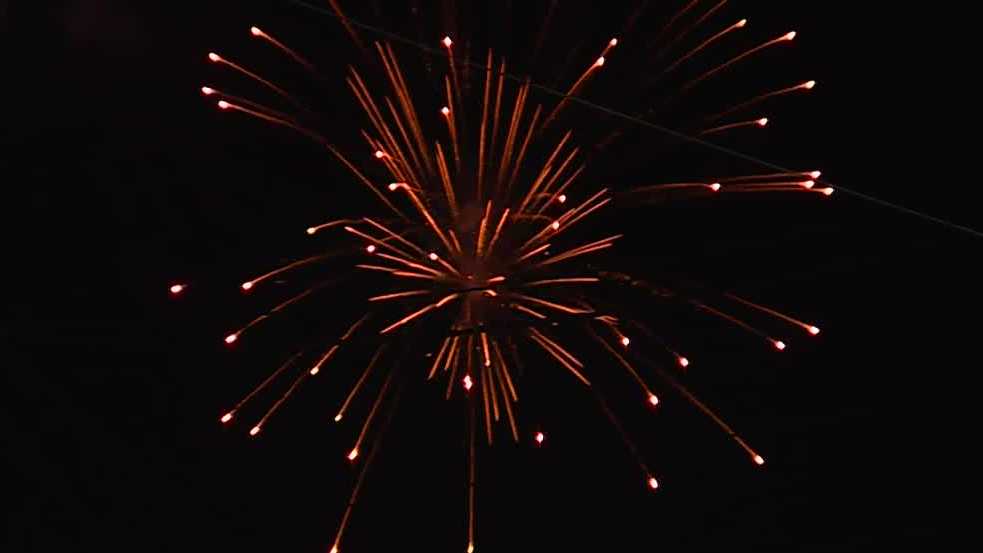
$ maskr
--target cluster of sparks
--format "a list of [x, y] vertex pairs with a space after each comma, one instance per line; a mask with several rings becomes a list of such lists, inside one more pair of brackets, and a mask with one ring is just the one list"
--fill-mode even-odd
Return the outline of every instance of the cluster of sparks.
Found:
[[[292, 382], [247, 432], [253, 437], [302, 382], [318, 375], [355, 333], [377, 334], [380, 344], [333, 418], [340, 423], [374, 371], [382, 371], [388, 336], [426, 326], [439, 337], [425, 371], [427, 380], [443, 380], [446, 399], [456, 392], [466, 397], [471, 423], [468, 478], [467, 552], [475, 549], [475, 425], [481, 423], [487, 443], [493, 443], [496, 424], [502, 423], [515, 443], [523, 440], [519, 420], [518, 344], [539, 350], [584, 386], [592, 387], [590, 367], [574, 351], [547, 331], [553, 321], [575, 322], [638, 384], [640, 398], [654, 409], [660, 401], [644, 372], [629, 359], [632, 342], [624, 318], [599, 310], [591, 300], [590, 288], [620, 280], [586, 269], [581, 259], [615, 246], [621, 233], [584, 239], [574, 232], [584, 220], [611, 209], [615, 194], [608, 188], [591, 190], [578, 179], [586, 166], [569, 130], [545, 145], [544, 132], [558, 123], [565, 108], [599, 74], [620, 43], [613, 37], [553, 106], [530, 105], [531, 82], [507, 83], [506, 63], [488, 52], [482, 63], [465, 62], [454, 53], [454, 41], [448, 36], [437, 42], [446, 52], [447, 65], [441, 88], [443, 107], [433, 114], [420, 113], [393, 49], [386, 43], [373, 44], [389, 85], [384, 93], [370, 87], [356, 69], [350, 67], [346, 82], [368, 121], [363, 154], [347, 155], [297, 117], [207, 86], [200, 89], [224, 111], [233, 111], [295, 130], [320, 143], [377, 198], [384, 214], [332, 220], [305, 228], [310, 237], [338, 231], [359, 245], [353, 268], [387, 278], [394, 288], [366, 294], [367, 313], [350, 324], [345, 332], [318, 351], [297, 351], [219, 419], [230, 425], [246, 405], [287, 372], [297, 373]], [[729, 177], [637, 187], [631, 193], [660, 193], [681, 190], [709, 198], [721, 193], [790, 192], [833, 194], [833, 188], [818, 187], [819, 170]], [[346, 458], [353, 463], [366, 459], [330, 550], [337, 553], [354, 504], [375, 445], [365, 443], [396, 370], [388, 370]], [[768, 126], [770, 118], [726, 119], [775, 96], [811, 90], [815, 80], [754, 96], [709, 118], [702, 136]], [[786, 350], [785, 341], [764, 332], [721, 304], [693, 299], [687, 301], [697, 311], [728, 322], [760, 338], [777, 351]], [[665, 370], [652, 368], [671, 388], [713, 420], [759, 466], [765, 459]], [[795, 40], [796, 32], [789, 32], [732, 57], [681, 86], [686, 91], [760, 51]], [[769, 315], [815, 336], [821, 329], [740, 296], [723, 294], [733, 309]], [[329, 256], [315, 254], [241, 282], [244, 294], [289, 271], [321, 262]], [[232, 347], [264, 320], [310, 296], [311, 288], [284, 301], [223, 338]], [[251, 78], [294, 106], [300, 105], [285, 89], [215, 52], [208, 59]], [[738, 20], [683, 54], [664, 69], [669, 73], [730, 33], [746, 28], [748, 19]], [[275, 47], [309, 71], [315, 65], [263, 30], [252, 26], [251, 35]], [[644, 484], [655, 491], [660, 484], [637, 454]], [[662, 343], [680, 370], [686, 370], [691, 358]], [[536, 148], [543, 148], [546, 161], [533, 167], [528, 160]], [[547, 435], [540, 429], [528, 435], [533, 446], [543, 446]], [[188, 283], [174, 283], [169, 292], [176, 297], [187, 292]], [[502, 92], [515, 89], [514, 102], [507, 106]], [[481, 86], [463, 87], [465, 76], [472, 75]], [[470, 99], [465, 91], [474, 89], [479, 97]], [[691, 1], [677, 17], [697, 4]]]

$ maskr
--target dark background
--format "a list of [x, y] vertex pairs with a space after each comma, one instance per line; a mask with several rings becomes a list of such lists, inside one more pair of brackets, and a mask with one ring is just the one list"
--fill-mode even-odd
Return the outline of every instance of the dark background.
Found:
[[[321, 149], [287, 133], [219, 112], [197, 92], [201, 84], [259, 93], [204, 59], [214, 49], [287, 83], [304, 82], [278, 55], [249, 41], [247, 26], [257, 23], [321, 63], [322, 81], [307, 85], [305, 100], [319, 108], [318, 125], [348, 132], [360, 123], [342, 81], [344, 62], [359, 59], [337, 21], [276, 2], [144, 3], [104, 0], [8, 5], [0, 11], [8, 58], [4, 164], [6, 207], [6, 342], [0, 405], [0, 431], [5, 439], [6, 551], [199, 550], [327, 551], [355, 475], [343, 457], [358, 427], [329, 421], [367, 352], [340, 357], [337, 379], [304, 386], [255, 441], [244, 436], [249, 423], [221, 429], [217, 416], [295, 347], [291, 326], [276, 327], [261, 343], [225, 352], [219, 338], [257, 310], [233, 291], [239, 280], [311, 247], [297, 231], [368, 201]], [[680, 316], [677, 333], [694, 363], [686, 384], [715, 407], [769, 460], [759, 470], [718, 430], [666, 389], [658, 415], [621, 396], [610, 399], [663, 484], [653, 495], [591, 399], [554, 367], [542, 365], [556, 380], [533, 410], [548, 432], [548, 448], [514, 446], [500, 433], [497, 446], [479, 457], [477, 550], [859, 551], [890, 543], [938, 546], [945, 503], [971, 491], [961, 468], [972, 439], [970, 405], [959, 400], [979, 365], [975, 342], [981, 239], [839, 193], [828, 200], [807, 196], [750, 198], [623, 214], [616, 222], [630, 237], [605, 263], [657, 279], [661, 271], [696, 275], [714, 286], [741, 292], [823, 326], [815, 341], [788, 331], [789, 352], [778, 356], [734, 329]], [[800, 32], [793, 55], [774, 55], [762, 65], [786, 75], [769, 83], [818, 79], [814, 96], [776, 105], [773, 139], [728, 142], [779, 164], [823, 170], [830, 182], [979, 228], [971, 161], [946, 139], [963, 79], [960, 59], [969, 50], [957, 13], [930, 14], [885, 3], [797, 2], [781, 7], [736, 1], [718, 21], [748, 16], [765, 39], [793, 28]], [[444, 552], [464, 549], [463, 410], [430, 388], [410, 384], [366, 486], [341, 549], [374, 552], [388, 546]], [[681, 169], [749, 171], [703, 149], [670, 145], [656, 131], [633, 131], [632, 145], [658, 144], [669, 152], [599, 162], [598, 173], [627, 183], [666, 181]], [[582, 63], [565, 68], [564, 41], [587, 44], [583, 61], [619, 27], [629, 9], [616, 2], [604, 10], [563, 2], [570, 15], [547, 39], [560, 44], [530, 69], [566, 83]], [[544, 4], [529, 13], [489, 15], [486, 32], [521, 61]], [[618, 94], [643, 58], [619, 65], [611, 55], [611, 80], [589, 90], [588, 98], [624, 110]], [[414, 21], [387, 3], [368, 3], [355, 15], [412, 36]], [[300, 323], [345, 326], [359, 306], [350, 300], [334, 300]], [[571, 115], [591, 132], [606, 129], [610, 121], [585, 111]], [[726, 83], [755, 91], [762, 74], [749, 68]], [[175, 279], [193, 283], [186, 296], [172, 302], [165, 290]], [[480, 3], [463, 3], [468, 22], [483, 21]], [[422, 2], [419, 15], [439, 23], [440, 11]], [[425, 25], [417, 38], [436, 43]], [[670, 12], [653, 6], [654, 22]]]

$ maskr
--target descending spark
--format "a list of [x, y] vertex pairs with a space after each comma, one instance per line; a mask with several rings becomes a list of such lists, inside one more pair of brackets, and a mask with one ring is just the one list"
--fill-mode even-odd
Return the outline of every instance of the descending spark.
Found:
[[707, 312], [732, 323], [768, 341], [772, 346], [781, 351], [786, 347], [784, 343], [770, 336], [740, 319], [709, 306], [701, 302], [693, 300], [691, 303], [697, 307]]
[[448, 348], [451, 341], [451, 337], [445, 337], [443, 341], [440, 349], [438, 353], [435, 357], [430, 370], [428, 374], [427, 379], [428, 380], [432, 379], [436, 373], [437, 369], [441, 362], [445, 352]]
[[307, 70], [313, 73], [315, 70], [312, 64], [293, 50], [286, 46], [281, 42], [255, 26], [250, 28], [251, 35], [266, 40], [287, 54], [300, 64], [304, 66]]
[[672, 376], [663, 370], [658, 365], [653, 366], [659, 376], [699, 410], [707, 416], [745, 451], [756, 462], [759, 457], [758, 453], [751, 448], [744, 440], [711, 409], [708, 407]]
[[801, 84], [772, 91], [758, 95], [746, 101], [733, 106], [723, 111], [708, 117], [706, 121], [715, 121], [733, 113], [740, 111], [773, 97], [787, 94], [802, 90], [810, 90], [815, 87], [816, 81], [808, 81]]
[[683, 7], [671, 17], [669, 21], [662, 28], [656, 35], [656, 40], [671, 28], [674, 24], [694, 7], [700, 0], [690, 0], [690, 2]]
[[[230, 94], [226, 92], [207, 86], [202, 86], [200, 90], [204, 96], [219, 96], [227, 102], [231, 101], [231, 103], [245, 105], [266, 115], [276, 119], [290, 122], [296, 124], [296, 121], [294, 117], [283, 112], [275, 110], [269, 107], [242, 97]], [[303, 130], [305, 134], [310, 131]]]
[[226, 65], [246, 76], [260, 83], [269, 88], [301, 109], [306, 109], [295, 100], [291, 95], [281, 88], [266, 79], [247, 69], [242, 66], [222, 57], [214, 52], [209, 52], [208, 59], [213, 62]]
[[778, 188], [785, 189], [799, 187], [806, 189], [812, 189], [816, 182], [810, 179], [809, 180], [791, 181], [756, 182], [747, 182], [733, 183], [728, 190], [741, 191], [746, 191], [757, 188], [763, 189], [768, 188]]
[[701, 135], [711, 134], [736, 128], [756, 126], [759, 127], [766, 127], [770, 119], [766, 118], [759, 118], [752, 120], [744, 121], [727, 124], [714, 127], [701, 131]]
[[503, 376], [513, 402], [518, 402], [518, 397], [507, 365], [501, 352], [498, 341], [494, 341], [493, 344], [497, 362]]
[[319, 225], [312, 226], [307, 228], [305, 232], [309, 235], [312, 235], [324, 229], [333, 227], [344, 224], [347, 225], [355, 224], [357, 221], [349, 219], [339, 219], [326, 222]]
[[350, 20], [345, 16], [338, 3], [337, 0], [327, 0], [330, 6], [339, 20], [340, 20], [353, 41], [360, 49], [364, 50], [364, 47], [359, 36], [354, 29]]
[[608, 406], [603, 397], [595, 391], [594, 396], [600, 407], [602, 412], [616, 431], [636, 463], [641, 473], [647, 478], [650, 483], [650, 488], [652, 478], [651, 473], [643, 457], [638, 450], [636, 446], [624, 429], [615, 415]]
[[520, 299], [548, 307], [565, 313], [574, 315], [591, 313], [593, 311], [583, 309], [570, 307], [539, 298], [517, 293], [513, 293], [512, 295]]
[[736, 56], [724, 63], [704, 73], [690, 81], [681, 87], [681, 91], [684, 92], [688, 90], [707, 79], [748, 57], [771, 46], [794, 40], [797, 33], [793, 31], [759, 45], [744, 52]]
[[258, 385], [254, 388], [220, 419], [225, 423], [229, 422], [235, 415], [235, 413], [254, 397], [268, 386], [273, 381], [288, 368], [303, 354], [303, 350], [297, 352], [282, 364]]
[[363, 424], [357, 439], [348, 457], [351, 462], [358, 456], [359, 449], [372, 422], [385, 396], [394, 373], [390, 371], [387, 375], [382, 387], [372, 406], [367, 417]]
[[563, 98], [550, 114], [545, 119], [543, 125], [545, 127], [549, 125], [562, 109], [566, 106], [568, 98], [575, 95], [592, 74], [604, 65], [606, 60], [605, 55], [612, 48], [617, 44], [617, 40], [613, 39], [607, 45], [601, 55], [595, 61], [592, 65], [587, 68], [568, 90], [564, 93]]
[[362, 374], [355, 384], [337, 413], [334, 419], [337, 422], [341, 420], [354, 397], [355, 397], [383, 351], [384, 347], [381, 347], [376, 350]]
[[313, 131], [297, 124], [286, 118], [272, 116], [267, 114], [274, 111], [264, 107], [261, 111], [244, 107], [224, 100], [218, 100], [217, 105], [220, 109], [238, 111], [268, 122], [291, 128], [301, 133], [318, 142], [325, 143], [324, 138]]
[[706, 48], [710, 45], [731, 32], [737, 29], [743, 28], [747, 23], [747, 19], [742, 19], [707, 39], [681, 57], [663, 71], [663, 74], [670, 72], [684, 62]]
[[533, 328], [531, 328], [529, 337], [544, 349], [548, 353], [583, 383], [588, 386], [592, 384], [578, 369], [578, 365], [581, 369], [584, 365], [567, 352]]
[[423, 255], [423, 251], [419, 246], [408, 240], [404, 237], [394, 232], [387, 227], [367, 217], [362, 220], [381, 230], [395, 240], [409, 247], [421, 255]]
[[540, 313], [522, 305], [513, 303], [514, 304], [510, 304], [510, 307], [517, 310], [530, 315], [538, 319], [543, 320], [547, 319], [547, 316]]
[[747, 181], [762, 181], [768, 179], [780, 179], [788, 177], [810, 177], [817, 180], [821, 175], [821, 171], [813, 171], [811, 172], [797, 172], [777, 173], [750, 175], [746, 175], [742, 176], [721, 178], [720, 180], [728, 184]]
[[626, 369], [643, 391], [648, 400], [653, 406], [659, 402], [656, 396], [649, 387], [647, 383], [641, 377], [633, 366], [617, 351], [613, 348], [603, 339], [591, 330], [590, 335], [599, 343]]
[[311, 374], [309, 371], [304, 371], [299, 374], [284, 394], [274, 402], [255, 426], [254, 429], [258, 428], [262, 428], [265, 423], [293, 393], [298, 386]]
[[593, 277], [569, 277], [565, 278], [560, 278], [541, 280], [525, 283], [526, 287], [542, 286], [556, 284], [572, 284], [595, 283], [599, 282], [600, 279]]
[[368, 298], [368, 301], [383, 301], [393, 299], [413, 296], [430, 294], [430, 290], [414, 290], [375, 296]]
[[709, 189], [715, 192], [720, 190], [721, 186], [720, 183], [690, 182], [682, 182], [678, 183], [669, 183], [637, 187], [630, 192], [636, 194], [642, 195], [651, 192], [662, 192], [670, 190], [691, 189]]
[[456, 293], [446, 296], [437, 302], [424, 307], [410, 314], [380, 331], [380, 334], [385, 334], [417, 318], [433, 310], [441, 307], [450, 301], [461, 295]]

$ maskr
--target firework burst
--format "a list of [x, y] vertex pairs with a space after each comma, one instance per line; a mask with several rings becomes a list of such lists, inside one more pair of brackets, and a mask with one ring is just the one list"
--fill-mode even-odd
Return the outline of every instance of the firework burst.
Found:
[[[320, 143], [377, 201], [378, 211], [306, 226], [309, 237], [346, 242], [350, 249], [304, 257], [240, 282], [244, 294], [288, 273], [332, 259], [363, 273], [351, 291], [364, 297], [367, 309], [321, 348], [297, 350], [219, 419], [231, 425], [248, 402], [260, 399], [274, 381], [293, 378], [285, 390], [247, 430], [258, 437], [267, 421], [303, 382], [318, 375], [356, 335], [375, 336], [376, 349], [333, 418], [339, 423], [375, 374], [382, 380], [346, 458], [363, 464], [330, 551], [337, 552], [380, 435], [379, 415], [388, 397], [398, 396], [396, 374], [420, 368], [391, 354], [390, 341], [409, 333], [435, 352], [416, 375], [444, 385], [444, 396], [464, 396], [469, 427], [467, 551], [475, 550], [475, 440], [479, 432], [490, 445], [501, 430], [508, 439], [544, 446], [545, 432], [521, 430], [519, 412], [522, 383], [518, 370], [522, 357], [535, 350], [554, 361], [558, 374], [593, 389], [592, 370], [580, 349], [565, 342], [550, 329], [559, 324], [583, 333], [637, 384], [639, 402], [654, 408], [661, 403], [651, 380], [653, 375], [713, 420], [759, 466], [766, 460], [669, 372], [633, 353], [639, 344], [654, 343], [682, 371], [692, 364], [689, 357], [603, 301], [599, 287], [621, 287], [647, 294], [670, 296], [697, 312], [732, 324], [780, 353], [787, 343], [749, 323], [751, 313], [765, 314], [815, 336], [819, 328], [732, 293], [696, 298], [621, 273], [599, 270], [586, 262], [596, 254], [615, 247], [623, 235], [615, 230], [583, 232], [585, 228], [604, 229], [604, 223], [587, 224], [626, 203], [652, 197], [712, 198], [725, 193], [789, 192], [831, 195], [832, 188], [816, 186], [818, 171], [720, 177], [633, 187], [626, 190], [592, 186], [582, 178], [589, 155], [616, 139], [617, 131], [586, 149], [575, 137], [577, 120], [564, 116], [583, 90], [602, 77], [607, 61], [630, 45], [616, 37], [601, 43], [575, 80], [550, 102], [533, 102], [534, 80], [512, 76], [505, 61], [489, 50], [477, 62], [457, 52], [457, 37], [434, 38], [446, 61], [434, 87], [425, 93], [442, 107], [431, 112], [422, 108], [393, 47], [385, 42], [368, 43], [384, 84], [378, 87], [352, 66], [344, 80], [364, 116], [365, 128], [355, 131], [364, 143], [364, 151], [346, 152], [305, 121], [306, 108], [285, 89], [219, 53], [208, 53], [207, 59], [255, 81], [295, 108], [289, 113], [206, 86], [200, 90], [221, 109], [296, 131]], [[700, 135], [758, 131], [768, 125], [769, 117], [749, 116], [748, 109], [774, 97], [813, 89], [815, 80], [758, 95], [703, 120]], [[722, 2], [701, 10], [695, 1], [687, 3], [663, 28], [668, 47], [686, 43], [688, 33], [713, 25]], [[684, 94], [761, 52], [795, 40], [796, 32], [786, 32], [723, 59], [677, 88]], [[709, 36], [665, 63], [659, 78], [674, 72], [749, 23], [744, 18], [710, 31]], [[320, 288], [315, 286], [285, 300], [223, 338], [228, 347], [236, 346], [273, 315], [305, 300]], [[659, 483], [602, 399], [602, 411], [619, 431], [639, 465], [641, 483], [656, 491]], [[264, 29], [253, 26], [248, 33], [278, 49], [309, 72], [314, 64]], [[332, 1], [331, 5], [358, 46], [366, 49], [353, 21]], [[168, 290], [176, 297], [189, 289], [187, 283], [173, 283]]]

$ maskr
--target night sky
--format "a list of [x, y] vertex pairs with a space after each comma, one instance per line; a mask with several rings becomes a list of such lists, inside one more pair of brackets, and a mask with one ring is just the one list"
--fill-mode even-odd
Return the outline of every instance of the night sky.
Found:
[[[0, 6], [7, 54], [3, 172], [6, 198], [4, 336], [0, 429], [5, 441], [3, 501], [8, 517], [2, 551], [328, 551], [356, 473], [344, 457], [359, 426], [330, 421], [371, 350], [355, 347], [321, 378], [300, 389], [255, 440], [247, 437], [248, 421], [223, 429], [217, 417], [282, 360], [318, 332], [337, 333], [363, 309], [359, 293], [329, 297], [228, 352], [220, 338], [284, 292], [243, 299], [235, 287], [246, 276], [312, 251], [304, 227], [370, 206], [370, 199], [321, 148], [297, 135], [217, 110], [197, 89], [204, 84], [266, 99], [260, 89], [206, 62], [207, 51], [219, 51], [297, 90], [314, 109], [312, 123], [345, 148], [358, 149], [362, 117], [343, 82], [346, 63], [363, 63], [338, 21], [285, 3], [75, 1]], [[863, 551], [891, 543], [937, 547], [942, 506], [970, 490], [958, 467], [975, 435], [967, 393], [980, 362], [976, 345], [982, 239], [842, 193], [833, 195], [764, 195], [625, 210], [598, 228], [626, 232], [626, 241], [596, 264], [644, 277], [743, 293], [823, 327], [816, 340], [780, 325], [790, 349], [780, 355], [737, 329], [626, 294], [605, 297], [639, 317], [649, 315], [684, 346], [694, 364], [683, 381], [768, 458], [760, 469], [708, 420], [663, 385], [658, 413], [649, 412], [627, 386], [608, 399], [662, 484], [653, 494], [591, 395], [554, 364], [532, 357], [529, 411], [548, 433], [546, 448], [530, 447], [531, 426], [518, 447], [500, 431], [494, 448], [479, 447], [476, 551]], [[775, 102], [767, 137], [725, 138], [722, 143], [781, 165], [822, 170], [829, 182], [981, 229], [978, 207], [967, 199], [972, 160], [940, 145], [954, 58], [966, 49], [961, 33], [935, 40], [957, 17], [845, 2], [732, 2], [715, 21], [750, 18], [758, 41], [793, 29], [801, 33], [789, 51], [773, 52], [721, 82], [699, 100], [740, 99], [777, 83], [819, 81], [811, 96]], [[465, 549], [464, 410], [421, 379], [410, 379], [346, 533], [342, 551], [461, 551]], [[492, 42], [545, 84], [562, 88], [620, 28], [637, 2], [604, 2], [605, 9], [565, 1], [540, 60], [527, 57], [547, 2], [507, 15], [505, 3], [461, 2], [460, 32], [474, 29], [477, 50]], [[626, 135], [627, 148], [599, 155], [590, 177], [617, 183], [657, 183], [684, 176], [755, 172], [754, 167], [635, 126]], [[352, 9], [362, 20], [435, 45], [443, 34], [441, 10], [421, 0], [417, 17], [403, 3], [378, 1]], [[616, 53], [586, 98], [620, 110], [646, 60]], [[247, 35], [252, 23], [283, 37], [322, 69], [313, 80]], [[591, 136], [603, 134], [615, 121], [578, 106], [567, 120]], [[395, 345], [409, 363], [437, 347], [439, 335]], [[637, 27], [633, 39], [645, 41], [673, 11], [650, 2], [651, 27]], [[705, 115], [698, 101], [666, 112], [666, 125], [683, 129], [690, 114]], [[397, 47], [402, 59], [425, 69], [428, 60], [409, 46]], [[192, 284], [176, 302], [166, 289], [175, 280]], [[586, 361], [615, 371], [614, 363], [597, 354]]]

